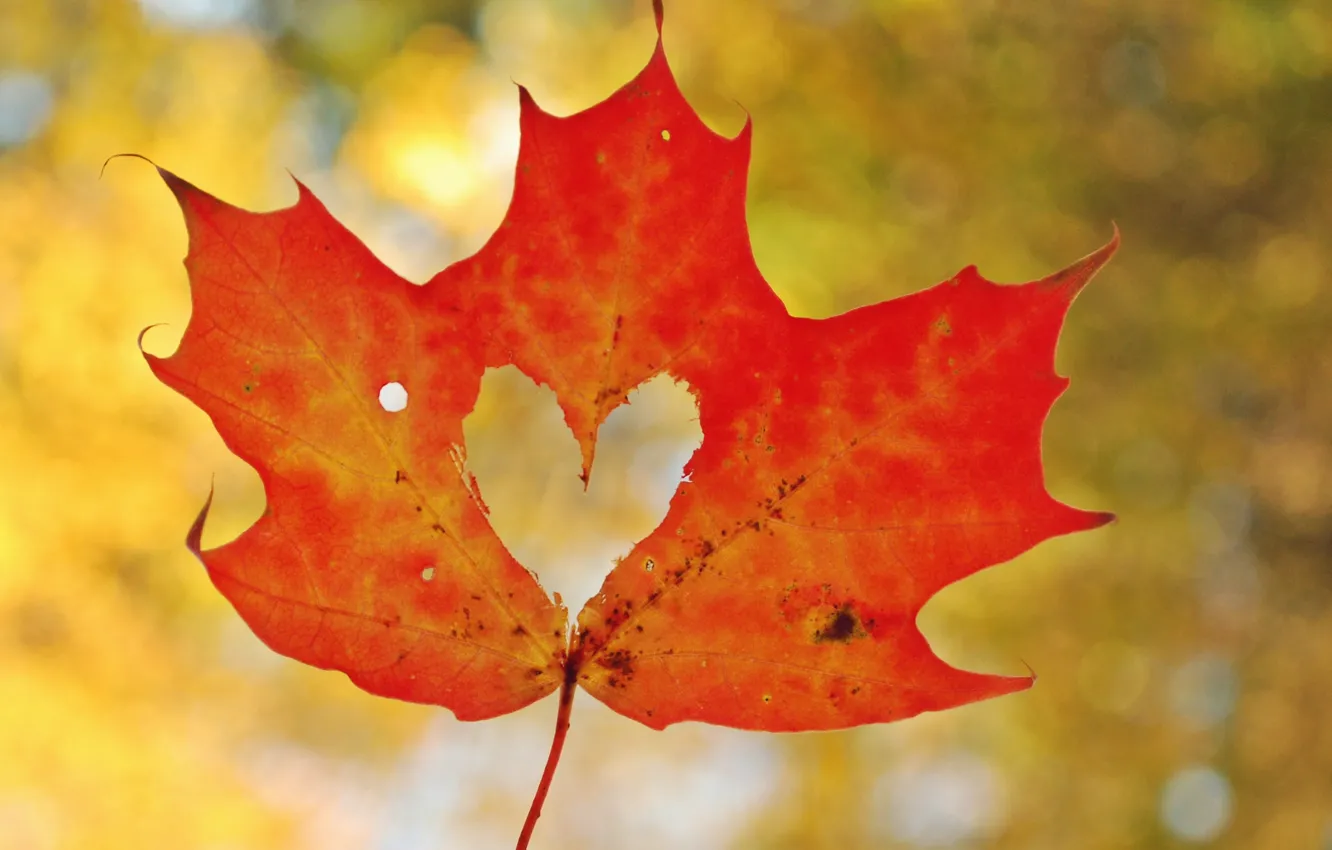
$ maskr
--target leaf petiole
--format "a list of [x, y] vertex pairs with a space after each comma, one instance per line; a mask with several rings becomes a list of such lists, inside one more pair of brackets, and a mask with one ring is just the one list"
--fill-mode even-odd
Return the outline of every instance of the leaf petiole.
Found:
[[516, 850], [525, 850], [528, 846], [557, 766], [570, 725], [571, 708], [577, 685], [577, 667], [570, 661], [566, 661], [566, 672], [559, 698], [559, 706], [555, 732], [548, 758], [528, 814], [517, 843]]

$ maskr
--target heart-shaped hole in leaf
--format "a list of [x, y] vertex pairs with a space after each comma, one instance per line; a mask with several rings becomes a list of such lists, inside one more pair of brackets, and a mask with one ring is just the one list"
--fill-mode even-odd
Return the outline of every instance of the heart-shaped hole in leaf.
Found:
[[661, 374], [629, 392], [629, 403], [616, 408], [599, 430], [595, 465], [586, 487], [580, 477], [581, 460], [577, 442], [565, 424], [552, 389], [539, 386], [514, 366], [486, 370], [476, 407], [464, 420], [466, 472], [474, 476], [496, 534], [519, 562], [537, 574], [548, 594], [557, 592], [575, 612], [598, 590], [613, 563], [658, 526], [681, 480], [683, 467], [702, 441], [697, 407], [686, 385]]

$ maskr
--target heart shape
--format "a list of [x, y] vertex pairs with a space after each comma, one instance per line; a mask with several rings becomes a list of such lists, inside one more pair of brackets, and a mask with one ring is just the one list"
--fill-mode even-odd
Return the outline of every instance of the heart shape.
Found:
[[566, 426], [552, 390], [538, 385], [514, 366], [486, 371], [475, 409], [462, 421], [465, 437], [465, 472], [472, 475], [487, 507], [491, 526], [517, 561], [537, 574], [547, 592], [555, 592], [576, 612], [597, 591], [614, 562], [659, 525], [682, 478], [683, 466], [702, 442], [697, 406], [686, 385], [663, 375], [647, 381], [629, 393], [629, 403], [616, 408], [599, 430], [595, 466], [585, 488], [581, 478], [581, 457], [575, 437]]

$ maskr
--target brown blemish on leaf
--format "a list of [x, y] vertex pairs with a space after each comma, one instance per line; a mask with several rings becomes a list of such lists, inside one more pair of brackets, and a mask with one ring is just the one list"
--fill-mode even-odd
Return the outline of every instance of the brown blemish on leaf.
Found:
[[813, 640], [817, 643], [826, 643], [830, 642], [846, 644], [855, 639], [869, 637], [849, 602], [836, 609], [829, 617], [824, 626], [814, 633]]
[[598, 664], [608, 670], [613, 671], [606, 681], [611, 688], [622, 688], [628, 683], [632, 683], [635, 671], [633, 654], [627, 650], [619, 649], [607, 653], [596, 659]]

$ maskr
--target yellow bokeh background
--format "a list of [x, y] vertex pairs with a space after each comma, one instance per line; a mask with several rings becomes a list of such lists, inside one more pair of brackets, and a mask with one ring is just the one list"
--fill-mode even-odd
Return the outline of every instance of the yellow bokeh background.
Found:
[[[1117, 512], [1116, 526], [1056, 542], [947, 590], [923, 612], [922, 626], [946, 659], [976, 669], [1040, 674], [1032, 692], [898, 724], [825, 734], [767, 735], [688, 725], [654, 734], [584, 698], [534, 848], [852, 848], [1332, 848], [1332, 256], [1332, 10], [1314, 0], [1000, 2], [977, 0], [667, 0], [666, 47], [687, 97], [719, 132], [755, 121], [749, 212], [757, 262], [794, 313], [819, 317], [916, 290], [975, 262], [993, 280], [1028, 281], [1071, 262], [1122, 229], [1123, 250], [1074, 306], [1058, 360], [1074, 382], [1049, 419], [1044, 447], [1051, 492], [1081, 507]], [[418, 850], [511, 847], [545, 757], [555, 705], [548, 701], [486, 724], [458, 724], [445, 711], [368, 697], [343, 678], [277, 658], [250, 635], [182, 546], [184, 533], [212, 485], [218, 497], [205, 544], [230, 540], [263, 510], [257, 476], [227, 453], [204, 415], [152, 379], [134, 343], [146, 325], [148, 350], [170, 352], [190, 316], [181, 215], [149, 166], [111, 154], [139, 152], [231, 202], [261, 210], [291, 203], [295, 175], [392, 268], [416, 281], [478, 248], [503, 216], [517, 148], [517, 80], [554, 113], [586, 108], [635, 74], [655, 38], [648, 0], [10, 0], [0, 5], [0, 849], [130, 848]], [[657, 380], [605, 426], [591, 491], [583, 495], [576, 450], [548, 393], [509, 369], [491, 376], [467, 428], [469, 457], [506, 543], [576, 607], [615, 558], [657, 523], [698, 432], [685, 390]]]

